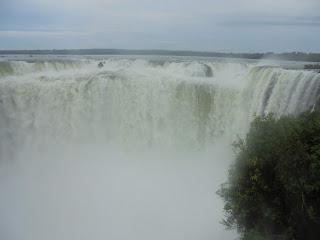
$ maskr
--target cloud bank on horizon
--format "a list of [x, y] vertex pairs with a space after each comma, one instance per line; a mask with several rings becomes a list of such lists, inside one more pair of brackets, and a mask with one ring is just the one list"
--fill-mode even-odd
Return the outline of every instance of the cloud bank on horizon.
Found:
[[318, 41], [320, 37], [320, 0], [279, 0], [275, 1], [263, 0], [165, 0], [158, 1], [149, 0], [0, 0], [0, 49], [29, 49], [96, 48], [156, 49], [216, 51], [250, 52], [263, 51], [273, 51], [278, 52], [293, 51], [320, 52]]

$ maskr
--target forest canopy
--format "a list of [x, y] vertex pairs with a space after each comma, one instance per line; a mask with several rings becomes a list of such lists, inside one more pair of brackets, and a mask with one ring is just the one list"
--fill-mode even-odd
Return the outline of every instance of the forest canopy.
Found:
[[117, 49], [55, 49], [50, 50], [0, 50], [0, 55], [17, 54], [27, 54], [31, 55], [35, 54], [58, 55], [152, 55], [175, 56], [189, 56], [206, 57], [229, 58], [259, 59], [283, 60], [292, 61], [317, 62], [320, 62], [320, 53], [288, 52], [290, 53], [275, 53], [271, 52], [261, 53], [249, 53], [215, 52], [193, 51], [169, 50], [139, 50]]

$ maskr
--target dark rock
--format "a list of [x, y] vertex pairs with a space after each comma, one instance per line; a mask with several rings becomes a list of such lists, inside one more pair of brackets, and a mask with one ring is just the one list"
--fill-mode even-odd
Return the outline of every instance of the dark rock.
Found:
[[205, 70], [205, 76], [208, 77], [213, 77], [213, 72], [211, 68], [211, 67], [206, 64], [204, 64]]
[[316, 70], [320, 70], [320, 64], [306, 64], [305, 66], [304, 64], [304, 69]]

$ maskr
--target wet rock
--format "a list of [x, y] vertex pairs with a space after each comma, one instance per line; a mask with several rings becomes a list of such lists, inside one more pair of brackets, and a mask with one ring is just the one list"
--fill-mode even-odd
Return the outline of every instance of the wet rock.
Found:
[[211, 67], [206, 64], [204, 64], [205, 70], [205, 76], [208, 77], [213, 77], [213, 72], [211, 68]]
[[316, 70], [320, 70], [320, 64], [306, 64], [305, 66], [304, 64], [304, 69]]

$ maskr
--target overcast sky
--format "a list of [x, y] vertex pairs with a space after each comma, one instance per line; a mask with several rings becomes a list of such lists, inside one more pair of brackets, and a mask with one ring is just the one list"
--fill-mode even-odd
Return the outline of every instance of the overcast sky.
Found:
[[43, 49], [90, 48], [161, 49], [249, 52], [264, 51], [273, 51], [277, 52], [294, 51], [320, 52], [320, 0], [0, 0], [0, 49]]

